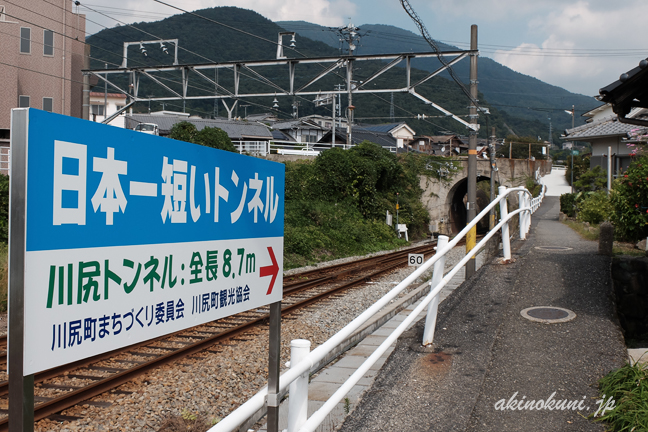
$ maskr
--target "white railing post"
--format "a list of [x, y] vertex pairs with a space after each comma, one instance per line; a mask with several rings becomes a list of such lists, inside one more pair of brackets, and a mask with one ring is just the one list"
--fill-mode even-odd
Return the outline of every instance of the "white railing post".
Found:
[[[519, 215], [519, 235], [522, 240], [526, 239], [526, 221], [525, 212], [521, 212]], [[522, 191], [518, 191], [518, 205], [521, 210], [525, 205], [525, 193]]]
[[[527, 234], [529, 233], [531, 224], [531, 218], [532, 210], [529, 210], [528, 214], [527, 212], [526, 225], [526, 230]], [[531, 207], [532, 203], [532, 196], [530, 195], [528, 195], [526, 199], [527, 201], [528, 206]]]
[[[308, 389], [309, 371], [307, 371], [290, 384], [289, 393], [288, 430], [288, 432], [295, 432], [299, 430], [307, 420], [308, 396]], [[290, 367], [294, 369], [310, 352], [310, 341], [302, 339], [291, 340], [291, 354]]]
[[[509, 225], [507, 221], [502, 227], [502, 234], [503, 256], [504, 260], [511, 260], [511, 255], [510, 242]], [[501, 220], [506, 220], [508, 213], [507, 201], [506, 190], [507, 190], [506, 186], [499, 186], [498, 190], [500, 199], [500, 216]]]
[[[437, 313], [439, 302], [439, 293], [432, 300], [428, 306], [422, 344], [424, 346], [432, 344], [435, 330]], [[432, 279], [430, 283], [430, 290], [433, 291], [443, 278], [445, 262], [445, 254], [434, 264]], [[449, 236], [439, 235], [438, 237], [436, 251], [441, 251], [447, 244], [449, 240]]]

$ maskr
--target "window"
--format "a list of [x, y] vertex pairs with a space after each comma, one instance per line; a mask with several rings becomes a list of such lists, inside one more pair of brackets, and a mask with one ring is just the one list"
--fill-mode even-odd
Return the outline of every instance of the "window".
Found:
[[54, 56], [54, 31], [45, 29], [43, 32], [43, 56]]
[[19, 98], [19, 108], [26, 108], [30, 107], [30, 97], [28, 96], [20, 95]]
[[27, 27], [20, 27], [20, 53], [27, 54], [31, 54], [31, 29]]
[[98, 115], [103, 116], [104, 114], [104, 105], [102, 104], [92, 104], [91, 107], [91, 113], [94, 115]]
[[48, 112], [52, 112], [53, 108], [53, 98], [45, 97], [44, 97], [42, 101], [42, 108], [43, 110]]

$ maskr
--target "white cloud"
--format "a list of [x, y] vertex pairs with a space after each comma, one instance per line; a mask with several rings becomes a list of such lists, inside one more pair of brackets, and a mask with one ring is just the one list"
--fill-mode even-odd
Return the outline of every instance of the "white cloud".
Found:
[[[170, 4], [189, 11], [221, 6], [233, 6], [254, 11], [273, 21], [290, 20], [302, 20], [329, 26], [337, 26], [345, 24], [348, 17], [356, 14], [357, 6], [350, 0], [182, 0], [164, 0]], [[182, 13], [176, 9], [152, 1], [116, 0], [94, 0], [91, 7], [119, 20], [127, 23], [158, 20], [171, 15]], [[114, 26], [116, 22], [82, 7], [79, 12], [87, 14], [88, 18], [108, 26]], [[91, 23], [88, 23], [88, 30], [92, 33], [101, 29]]]
[[598, 94], [598, 89], [617, 79], [619, 75], [637, 65], [648, 53], [640, 49], [645, 42], [648, 32], [643, 22], [648, 12], [648, 4], [637, 0], [624, 3], [617, 3], [613, 10], [598, 2], [581, 1], [563, 6], [556, 11], [544, 16], [539, 16], [529, 22], [529, 33], [541, 35], [544, 40], [540, 45], [524, 43], [511, 50], [498, 50], [492, 57], [497, 61], [513, 69], [567, 89], [573, 91], [591, 95]]

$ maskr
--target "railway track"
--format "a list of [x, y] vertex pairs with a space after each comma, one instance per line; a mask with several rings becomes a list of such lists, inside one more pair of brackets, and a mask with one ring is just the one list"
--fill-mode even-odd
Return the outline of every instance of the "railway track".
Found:
[[[218, 346], [225, 344], [243, 333], [266, 323], [269, 317], [269, 307], [264, 307], [228, 317], [192, 328], [39, 373], [34, 376], [35, 388], [35, 402], [34, 417], [36, 421], [46, 418], [62, 421], [79, 419], [57, 414], [79, 403], [104, 407], [107, 402], [94, 402], [90, 400], [160, 366], [203, 351], [218, 353]], [[428, 259], [433, 254], [436, 241], [424, 245], [337, 265], [320, 268], [284, 277], [282, 309], [282, 316], [286, 315], [358, 285], [407, 265], [407, 254], [412, 253], [424, 253]], [[0, 431], [8, 430], [8, 382], [3, 380], [0, 384], [0, 417]], [[6, 336], [0, 338], [0, 369], [6, 370]]]

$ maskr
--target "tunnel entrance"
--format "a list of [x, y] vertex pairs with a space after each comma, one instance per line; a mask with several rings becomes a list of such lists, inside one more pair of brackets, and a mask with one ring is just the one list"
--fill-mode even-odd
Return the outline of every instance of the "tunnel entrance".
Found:
[[[453, 234], [460, 232], [466, 226], [467, 220], [467, 211], [466, 207], [467, 199], [467, 179], [463, 179], [454, 186], [450, 193], [451, 197], [450, 206], [450, 221]], [[489, 204], [489, 197], [488, 192], [490, 188], [490, 178], [478, 175], [477, 180], [478, 187], [476, 193], [477, 214]], [[487, 218], [483, 218], [477, 225], [477, 234], [484, 234], [488, 232], [489, 223]]]

